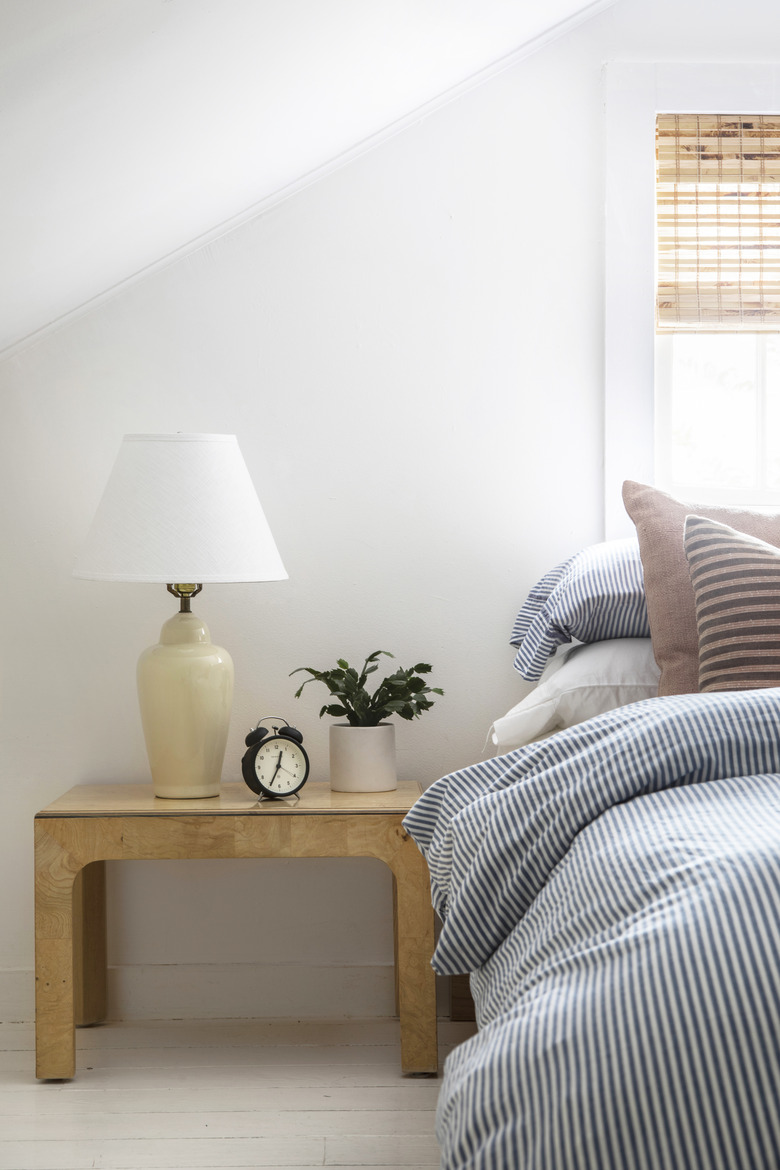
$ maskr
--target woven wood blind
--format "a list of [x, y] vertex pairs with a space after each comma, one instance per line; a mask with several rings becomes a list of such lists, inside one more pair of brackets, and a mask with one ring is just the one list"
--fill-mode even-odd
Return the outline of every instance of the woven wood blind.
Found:
[[780, 116], [663, 114], [656, 119], [657, 175], [657, 327], [659, 331], [739, 331], [780, 330]]

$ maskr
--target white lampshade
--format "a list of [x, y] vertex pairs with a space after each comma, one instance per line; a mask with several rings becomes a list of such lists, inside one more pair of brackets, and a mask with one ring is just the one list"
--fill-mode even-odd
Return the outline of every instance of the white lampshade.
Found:
[[206, 434], [125, 435], [83, 549], [75, 562], [74, 576], [95, 580], [170, 583], [208, 583], [282, 580], [288, 578], [235, 436]]

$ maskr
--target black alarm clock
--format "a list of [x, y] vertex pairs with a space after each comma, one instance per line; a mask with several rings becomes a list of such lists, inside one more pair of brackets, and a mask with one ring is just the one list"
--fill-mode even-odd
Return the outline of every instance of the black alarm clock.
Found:
[[[242, 775], [249, 789], [261, 798], [277, 799], [291, 796], [299, 792], [309, 776], [309, 759], [302, 745], [303, 736], [300, 731], [286, 724], [280, 717], [270, 716], [261, 718], [245, 739], [247, 750], [242, 759]], [[272, 720], [272, 732], [259, 724]]]

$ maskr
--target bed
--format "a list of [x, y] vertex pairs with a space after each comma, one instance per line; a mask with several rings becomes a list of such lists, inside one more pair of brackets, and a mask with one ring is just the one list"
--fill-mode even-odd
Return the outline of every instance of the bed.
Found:
[[[589, 549], [544, 577], [523, 607], [512, 636], [526, 676], [541, 682], [507, 724], [493, 725], [499, 755], [440, 779], [428, 789], [404, 822], [429, 862], [433, 902], [443, 922], [433, 964], [440, 974], [470, 974], [479, 1031], [446, 1061], [436, 1121], [443, 1167], [489, 1170], [769, 1170], [780, 1166], [780, 688], [780, 603], [780, 518], [695, 508], [640, 485], [626, 485], [626, 505], [637, 526], [637, 540]], [[629, 682], [602, 679], [598, 697], [565, 703], [535, 697], [554, 677], [567, 676], [566, 660], [623, 640], [633, 648]], [[636, 644], [654, 660], [642, 676]], [[530, 738], [537, 737], [505, 751], [507, 737]], [[643, 686], [654, 693], [637, 698], [630, 688]]]

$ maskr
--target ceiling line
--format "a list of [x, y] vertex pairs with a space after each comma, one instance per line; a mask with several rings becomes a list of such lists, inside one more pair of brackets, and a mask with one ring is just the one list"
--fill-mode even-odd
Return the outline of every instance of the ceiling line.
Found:
[[476, 88], [481, 86], [612, 6], [618, 0], [593, 0], [590, 4], [453, 86], [296, 179], [257, 201], [246, 208], [134, 272], [77, 306], [0, 350], [0, 361], [13, 357], [21, 350], [32, 346], [71, 321], [86, 315], [142, 280], [201, 250], [339, 170]]

